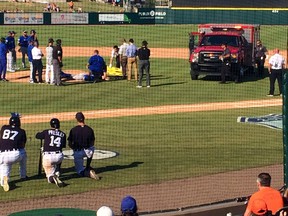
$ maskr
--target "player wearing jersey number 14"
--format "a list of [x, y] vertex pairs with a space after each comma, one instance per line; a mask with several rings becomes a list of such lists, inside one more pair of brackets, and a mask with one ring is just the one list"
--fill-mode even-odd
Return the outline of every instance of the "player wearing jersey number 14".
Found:
[[43, 154], [43, 163], [42, 161], [43, 166], [48, 182], [49, 183], [53, 183], [57, 185], [59, 187], [64, 187], [65, 185], [66, 184], [59, 179], [60, 173], [60, 167], [63, 160], [64, 156], [61, 149], [66, 147], [66, 134], [62, 131], [60, 129], [60, 122], [57, 118], [53, 118], [50, 120], [50, 124], [51, 128], [43, 131], [36, 134], [36, 138], [44, 140], [43, 151], [42, 156]]

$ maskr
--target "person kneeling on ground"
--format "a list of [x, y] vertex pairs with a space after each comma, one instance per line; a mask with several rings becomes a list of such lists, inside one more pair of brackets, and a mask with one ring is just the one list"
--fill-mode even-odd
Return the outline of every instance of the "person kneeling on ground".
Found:
[[103, 58], [99, 55], [99, 51], [98, 50], [94, 50], [94, 55], [90, 57], [87, 64], [87, 68], [89, 69], [90, 75], [93, 74], [95, 78], [94, 81], [94, 83], [99, 82], [104, 80], [108, 80], [107, 73], [107, 67], [105, 62]]

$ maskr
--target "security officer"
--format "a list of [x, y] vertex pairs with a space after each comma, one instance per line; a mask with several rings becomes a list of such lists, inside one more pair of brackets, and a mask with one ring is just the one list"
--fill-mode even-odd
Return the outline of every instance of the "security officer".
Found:
[[63, 54], [62, 45], [62, 41], [61, 39], [57, 39], [56, 42], [56, 46], [53, 46], [53, 50], [52, 59], [54, 75], [55, 83], [56, 86], [63, 86], [62, 82], [61, 81], [61, 68], [63, 67], [62, 58]]
[[231, 59], [231, 52], [227, 46], [227, 43], [222, 43], [221, 46], [223, 50], [222, 54], [223, 55], [219, 56], [219, 60], [220, 58], [222, 62], [221, 71], [221, 80], [220, 84], [222, 84], [226, 83], [226, 81], [225, 79], [227, 74], [230, 74], [231, 69], [230, 65]]
[[263, 47], [261, 40], [257, 40], [256, 44], [255, 53], [255, 62], [257, 66], [258, 71], [258, 75], [261, 76], [265, 75], [264, 74], [264, 67], [266, 56], [266, 54], [268, 51], [264, 45]]
[[142, 88], [142, 80], [144, 71], [145, 69], [146, 77], [146, 84], [147, 88], [150, 88], [150, 63], [149, 59], [150, 55], [150, 49], [146, 46], [148, 45], [147, 41], [144, 40], [142, 43], [142, 47], [137, 50], [139, 60], [138, 69], [139, 77], [138, 84], [137, 88]]

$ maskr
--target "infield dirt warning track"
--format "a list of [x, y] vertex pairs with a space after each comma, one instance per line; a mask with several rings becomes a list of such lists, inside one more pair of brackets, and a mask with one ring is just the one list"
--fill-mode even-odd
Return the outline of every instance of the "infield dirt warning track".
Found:
[[[175, 105], [170, 105], [150, 107], [131, 108], [113, 109], [97, 110], [83, 111], [83, 113], [87, 119], [107, 118], [118, 117], [130, 116], [153, 115], [166, 114], [181, 113], [196, 112], [211, 111], [220, 110], [235, 109], [254, 108], [261, 107], [282, 106], [282, 98], [273, 99], [257, 100], [251, 100], [232, 102], [226, 102], [204, 103], [197, 104]], [[34, 115], [24, 115], [21, 117], [21, 121], [23, 124], [34, 123], [49, 122], [51, 118], [58, 118], [62, 121], [74, 120], [75, 116], [75, 112], [62, 112], [60, 113], [46, 113]], [[6, 124], [10, 117], [0, 117], [0, 124]]]

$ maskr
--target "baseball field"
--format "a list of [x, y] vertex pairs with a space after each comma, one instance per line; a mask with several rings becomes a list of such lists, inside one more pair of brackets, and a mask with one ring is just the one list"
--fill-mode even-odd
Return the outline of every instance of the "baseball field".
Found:
[[[151, 52], [151, 88], [136, 89], [136, 82], [128, 82], [124, 80], [110, 81], [94, 84], [82, 82], [67, 82], [62, 88], [48, 85], [28, 84], [29, 70], [8, 74], [9, 83], [1, 83], [0, 123], [8, 123], [10, 112], [20, 112], [22, 116], [22, 127], [27, 131], [28, 141], [26, 147], [28, 155], [28, 181], [19, 182], [18, 165], [14, 165], [11, 176], [11, 184], [15, 186], [8, 193], [0, 190], [0, 201], [1, 215], [6, 215], [14, 212], [39, 208], [51, 208], [70, 207], [96, 211], [102, 205], [111, 206], [115, 212], [119, 214], [119, 207], [122, 196], [132, 194], [138, 201], [140, 212], [156, 211], [205, 204], [248, 195], [256, 191], [255, 180], [258, 173], [263, 171], [272, 173], [272, 185], [277, 188], [283, 186], [283, 154], [282, 131], [256, 125], [237, 123], [237, 117], [242, 116], [250, 117], [282, 113], [282, 99], [278, 96], [271, 98], [266, 98], [269, 88], [269, 80], [251, 75], [240, 84], [229, 82], [225, 85], [218, 85], [219, 77], [201, 77], [196, 81], [190, 80], [188, 56], [188, 32], [197, 30], [197, 25], [168, 25], [144, 26], [25, 26], [26, 30], [36, 29], [43, 52], [49, 37], [62, 38], [64, 50], [63, 72], [76, 74], [87, 71], [85, 67], [87, 61], [94, 49], [98, 49], [107, 62], [113, 45], [120, 45], [120, 38], [133, 38], [138, 47], [143, 39], [148, 41]], [[86, 178], [78, 178], [73, 169], [73, 160], [64, 160], [61, 179], [69, 185], [60, 189], [53, 185], [47, 183], [45, 178], [37, 176], [40, 142], [34, 138], [36, 133], [49, 127], [50, 117], [57, 117], [61, 122], [61, 129], [67, 133], [76, 123], [73, 115], [80, 110], [88, 117], [86, 123], [95, 129], [96, 137], [96, 149], [117, 152], [117, 157], [93, 161], [92, 165], [102, 178], [99, 182]], [[286, 59], [287, 53], [287, 26], [261, 26], [261, 40], [268, 50], [278, 47]], [[1, 28], [2, 37], [10, 30], [16, 31], [19, 37], [24, 28], [20, 26], [6, 26]]]

